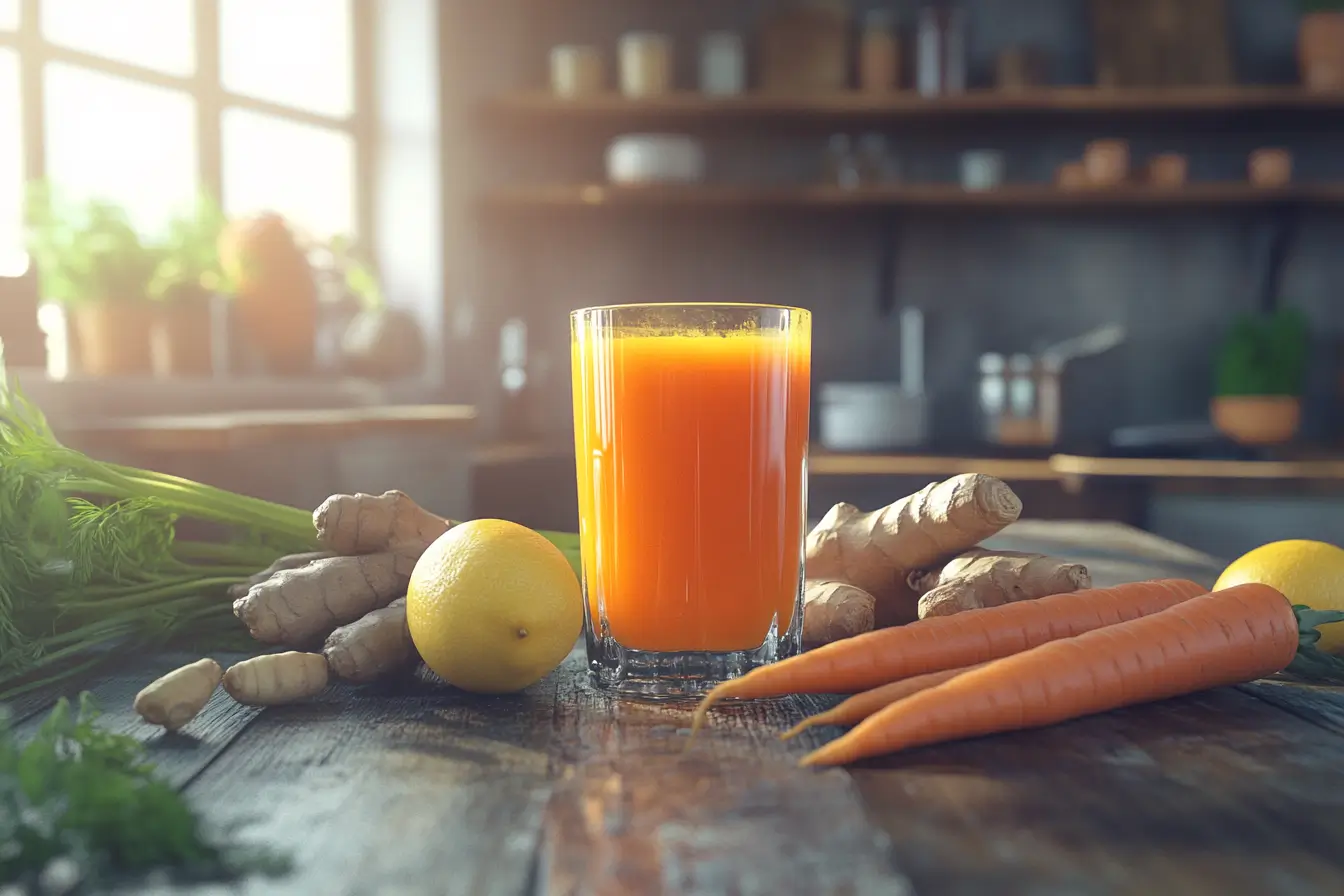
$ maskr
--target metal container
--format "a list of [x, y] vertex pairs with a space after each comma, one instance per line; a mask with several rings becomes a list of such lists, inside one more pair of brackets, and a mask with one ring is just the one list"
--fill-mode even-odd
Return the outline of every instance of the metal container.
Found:
[[837, 382], [822, 385], [820, 399], [820, 440], [823, 447], [836, 451], [878, 451], [919, 445], [924, 441], [927, 427], [927, 404], [924, 394], [906, 392], [902, 384], [874, 382]]

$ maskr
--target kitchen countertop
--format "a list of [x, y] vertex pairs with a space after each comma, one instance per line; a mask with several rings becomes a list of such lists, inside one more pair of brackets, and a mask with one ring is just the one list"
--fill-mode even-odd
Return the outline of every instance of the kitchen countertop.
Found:
[[[241, 834], [292, 854], [297, 868], [288, 879], [250, 881], [248, 893], [547, 894], [952, 894], [1109, 896], [1136, 892], [1188, 896], [1332, 896], [1344, 891], [1344, 690], [1268, 681], [1127, 709], [1044, 729], [914, 750], [853, 768], [818, 772], [796, 768], [797, 757], [838, 732], [823, 728], [782, 744], [774, 734], [834, 701], [826, 697], [798, 697], [726, 707], [690, 752], [684, 751], [687, 707], [618, 701], [588, 686], [580, 649], [557, 672], [519, 696], [486, 698], [467, 695], [424, 677], [361, 689], [339, 686], [306, 704], [260, 710], [235, 705], [220, 692], [184, 732], [168, 736], [139, 723], [130, 710], [132, 695], [154, 676], [192, 657], [160, 656], [137, 660], [90, 684], [110, 726], [144, 738], [152, 759], [214, 821], [244, 823]], [[1207, 556], [1117, 523], [1017, 523], [995, 541], [1003, 547], [1047, 550], [1089, 562], [1098, 582], [1180, 575], [1210, 584], [1219, 570]], [[34, 698], [15, 707], [31, 726], [47, 704]]]

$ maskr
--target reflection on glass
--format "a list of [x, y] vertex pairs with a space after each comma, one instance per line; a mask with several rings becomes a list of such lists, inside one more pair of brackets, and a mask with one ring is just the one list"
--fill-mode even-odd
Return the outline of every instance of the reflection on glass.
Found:
[[349, 115], [353, 108], [353, 55], [351, 0], [219, 0], [221, 47], [221, 78], [227, 91], [338, 117]]
[[292, 224], [316, 237], [355, 233], [354, 143], [347, 133], [300, 124], [241, 109], [227, 109], [222, 119], [223, 165], [223, 201], [226, 213], [234, 215], [270, 210], [285, 216]]
[[22, 222], [24, 169], [18, 57], [14, 50], [0, 49], [0, 276], [21, 272], [24, 268]]
[[149, 234], [159, 230], [173, 214], [191, 206], [197, 190], [197, 144], [194, 103], [186, 93], [132, 82], [90, 70], [53, 63], [45, 71], [46, 160], [48, 177], [71, 199], [97, 197], [121, 204], [139, 229]]
[[43, 0], [41, 8], [41, 25], [44, 36], [52, 42], [103, 57], [172, 74], [190, 75], [195, 69], [193, 1], [185, 0]]

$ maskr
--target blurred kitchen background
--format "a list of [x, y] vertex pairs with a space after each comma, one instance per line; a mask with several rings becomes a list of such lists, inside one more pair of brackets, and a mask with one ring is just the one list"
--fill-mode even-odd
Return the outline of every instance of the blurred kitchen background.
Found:
[[956, 471], [979, 470], [1011, 481], [1034, 517], [1123, 520], [1223, 557], [1276, 538], [1344, 539], [1344, 0], [892, 0], [0, 0], [0, 331], [7, 367], [65, 440], [92, 453], [310, 507], [333, 491], [403, 489], [445, 516], [503, 516], [542, 528], [575, 528], [567, 311], [578, 306], [643, 301], [738, 301], [801, 305], [815, 311], [812, 515], [841, 499], [871, 508]]

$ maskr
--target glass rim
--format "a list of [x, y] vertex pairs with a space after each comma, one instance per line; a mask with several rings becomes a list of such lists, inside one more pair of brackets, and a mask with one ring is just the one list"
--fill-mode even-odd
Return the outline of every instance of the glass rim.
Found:
[[769, 310], [793, 312], [811, 315], [808, 309], [796, 306], [768, 303], [714, 302], [654, 302], [652, 303], [624, 303], [590, 306], [574, 309], [569, 313], [572, 318], [596, 312], [630, 310], [675, 309], [712, 309], [716, 308], [744, 310]]

